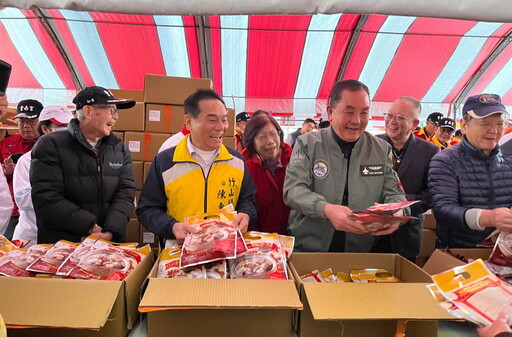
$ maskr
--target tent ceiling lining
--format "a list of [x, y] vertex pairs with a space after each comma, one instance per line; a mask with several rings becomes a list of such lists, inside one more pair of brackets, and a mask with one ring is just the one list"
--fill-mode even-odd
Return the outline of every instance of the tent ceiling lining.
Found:
[[56, 8], [78, 11], [158, 15], [192, 15], [196, 16], [217, 15], [240, 15], [244, 14], [259, 15], [314, 14], [320, 13], [325, 14], [347, 13], [358, 14], [375, 14], [447, 18], [494, 22], [512, 22], [512, 13], [506, 9], [507, 5], [501, 0], [487, 0], [484, 5], [480, 0], [466, 0], [462, 1], [444, 0], [416, 1], [413, 6], [410, 0], [257, 0], [227, 0], [217, 1], [213, 6], [211, 1], [205, 0], [175, 0], [171, 1], [151, 0], [110, 0], [106, 1], [90, 0], [0, 0], [0, 7], [12, 7], [31, 10], [39, 8], [47, 9]]

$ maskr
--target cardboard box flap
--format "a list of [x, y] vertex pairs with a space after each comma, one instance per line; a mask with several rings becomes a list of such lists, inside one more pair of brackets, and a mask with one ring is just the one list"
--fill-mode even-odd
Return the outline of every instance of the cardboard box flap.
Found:
[[292, 281], [274, 280], [230, 279], [221, 280], [203, 279], [177, 279], [151, 278], [139, 307], [140, 312], [155, 310], [178, 309], [190, 308], [197, 309], [215, 309], [219, 308], [236, 309], [266, 308], [271, 309], [302, 309], [302, 304], [299, 299], [298, 294]]
[[[458, 266], [464, 265], [466, 263], [453, 256], [438, 249], [436, 249], [432, 254], [423, 267], [424, 271], [431, 275], [435, 275]], [[451, 249], [451, 253], [458, 254], [467, 258], [474, 259], [482, 258], [483, 260], [488, 259], [493, 249], [490, 248], [472, 248], [468, 249]]]
[[[99, 329], [104, 326], [124, 283], [115, 281], [73, 280], [58, 279], [20, 278], [16, 280], [17, 287], [13, 287], [9, 277], [0, 277], [0, 311], [7, 325], [12, 325], [48, 327], [62, 327], [88, 329]], [[82, 291], [76, 292], [77, 284]], [[34, 300], [37, 295], [37, 301]]]
[[154, 256], [153, 252], [149, 252], [151, 253], [143, 259], [139, 264], [136, 269], [129, 274], [126, 279], [125, 284], [125, 293], [127, 313], [127, 317], [128, 329], [131, 329], [136, 322], [138, 317], [138, 307], [140, 300], [142, 291], [141, 286], [145, 280], [153, 264], [154, 260]]
[[303, 283], [304, 288], [314, 319], [319, 320], [342, 320], [395, 319], [452, 319], [454, 318], [436, 303], [424, 284], [406, 283], [384, 284], [386, 283], [373, 284], [347, 283], [343, 284]]

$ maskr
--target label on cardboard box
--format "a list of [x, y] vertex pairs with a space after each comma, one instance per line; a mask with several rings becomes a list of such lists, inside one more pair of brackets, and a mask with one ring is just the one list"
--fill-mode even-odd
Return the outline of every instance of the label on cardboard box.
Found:
[[160, 115], [160, 111], [158, 110], [149, 110], [149, 121], [156, 122], [160, 122], [161, 118]]
[[129, 141], [128, 143], [128, 147], [131, 153], [132, 152], [141, 152], [140, 147], [140, 141]]
[[143, 235], [143, 243], [146, 244], [154, 243], [155, 241], [155, 237], [154, 233], [148, 232], [144, 232]]

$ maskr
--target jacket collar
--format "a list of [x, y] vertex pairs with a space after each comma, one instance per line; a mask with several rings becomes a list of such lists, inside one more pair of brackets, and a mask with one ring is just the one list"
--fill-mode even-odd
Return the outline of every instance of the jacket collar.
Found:
[[[83, 134], [79, 126], [79, 120], [75, 118], [68, 123], [67, 129], [68, 133], [74, 138], [81, 144], [88, 149], [91, 149], [91, 144], [87, 140]], [[104, 143], [113, 144], [120, 142], [120, 140], [111, 133], [110, 135], [104, 137], [99, 140], [100, 145]]]
[[[189, 151], [187, 144], [188, 138], [189, 140], [190, 135], [186, 135], [176, 146], [174, 153], [173, 160], [175, 162], [191, 162], [198, 163], [192, 156]], [[224, 145], [221, 145], [219, 152], [214, 161], [222, 161], [231, 160], [233, 157]]]
[[460, 146], [462, 146], [469, 155], [476, 159], [482, 160], [484, 161], [493, 159], [499, 152], [499, 145], [498, 145], [491, 151], [489, 156], [487, 156], [480, 150], [475, 148], [467, 139], [465, 135], [464, 134], [462, 142], [461, 140], [459, 147]]

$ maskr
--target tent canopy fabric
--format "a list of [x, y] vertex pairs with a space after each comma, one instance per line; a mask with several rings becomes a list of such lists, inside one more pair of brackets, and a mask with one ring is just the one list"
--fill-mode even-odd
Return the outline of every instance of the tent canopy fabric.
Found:
[[[97, 11], [111, 9], [106, 4], [115, 3], [124, 10], [132, 10], [125, 1], [84, 1], [80, 8], [72, 1], [40, 1], [23, 5], [32, 10], [9, 7], [0, 10], [0, 58], [12, 64], [13, 70], [8, 93], [11, 103], [28, 97], [37, 98], [48, 104], [69, 104], [77, 89], [91, 85], [98, 85], [113, 89], [143, 89], [145, 73], [187, 77], [208, 77], [213, 79], [216, 90], [224, 96], [227, 105], [239, 111], [252, 111], [263, 109], [298, 120], [324, 114], [330, 89], [338, 79], [359, 79], [370, 88], [373, 112], [377, 116], [385, 112], [390, 102], [402, 96], [412, 96], [423, 102], [423, 116], [433, 111], [441, 111], [453, 116], [468, 95], [489, 92], [501, 95], [505, 104], [512, 105], [512, 68], [511, 23], [490, 22], [411, 16], [363, 14], [241, 15], [203, 15], [199, 9], [192, 15], [160, 15], [105, 13]], [[317, 11], [334, 12], [340, 8], [317, 1]], [[132, 11], [145, 13], [157, 7], [155, 0], [147, 2], [156, 4]], [[185, 1], [180, 1], [173, 13], [183, 13]], [[36, 7], [47, 8], [52, 7], [95, 10], [77, 11], [65, 9], [32, 9]], [[226, 1], [232, 4], [232, 11], [236, 11], [235, 5], [247, 1]], [[232, 13], [223, 6], [219, 4], [219, 12]], [[482, 17], [489, 19], [510, 19], [502, 16]], [[0, 6], [16, 4], [3, 0]], [[306, 12], [299, 8], [288, 12]], [[268, 6], [271, 1], [259, 1]]]

